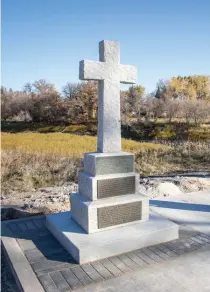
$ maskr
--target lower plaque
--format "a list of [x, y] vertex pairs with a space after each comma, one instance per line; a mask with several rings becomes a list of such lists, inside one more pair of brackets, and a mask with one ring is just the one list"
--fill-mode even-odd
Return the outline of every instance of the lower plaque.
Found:
[[104, 228], [121, 224], [128, 223], [134, 221], [141, 220], [142, 208], [142, 202], [131, 202], [133, 203], [129, 203], [121, 205], [117, 205], [99, 208], [97, 209], [98, 221], [98, 228]]

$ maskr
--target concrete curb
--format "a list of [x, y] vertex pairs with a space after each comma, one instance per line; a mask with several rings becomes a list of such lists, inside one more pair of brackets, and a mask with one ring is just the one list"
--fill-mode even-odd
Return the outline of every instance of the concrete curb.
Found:
[[12, 233], [11, 232], [6, 225], [6, 223], [2, 222], [1, 228], [1, 232], [2, 236], [1, 235], [2, 244], [7, 260], [18, 287], [20, 292], [44, 292], [44, 290], [41, 285], [30, 265], [22, 251], [19, 246], [17, 242], [13, 237]]

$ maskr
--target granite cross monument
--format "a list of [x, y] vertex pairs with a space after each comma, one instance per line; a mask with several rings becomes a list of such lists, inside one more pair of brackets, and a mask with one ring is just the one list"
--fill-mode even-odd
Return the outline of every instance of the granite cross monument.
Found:
[[99, 43], [99, 62], [85, 60], [80, 62], [80, 79], [85, 80], [99, 80], [98, 115], [98, 141], [97, 152], [93, 153], [85, 153], [84, 158], [84, 171], [79, 173], [79, 189], [78, 193], [72, 193], [70, 197], [72, 211], [49, 215], [47, 217], [47, 226], [52, 233], [71, 254], [77, 262], [84, 263], [130, 251], [143, 247], [175, 239], [178, 237], [178, 226], [168, 220], [163, 218], [156, 214], [149, 213], [149, 198], [139, 193], [139, 174], [135, 174], [134, 159], [134, 155], [130, 153], [122, 152], [121, 147], [120, 102], [120, 82], [125, 83], [135, 83], [137, 75], [137, 70], [135, 66], [123, 65], [120, 64], [120, 47], [118, 42], [110, 41], [103, 41]]

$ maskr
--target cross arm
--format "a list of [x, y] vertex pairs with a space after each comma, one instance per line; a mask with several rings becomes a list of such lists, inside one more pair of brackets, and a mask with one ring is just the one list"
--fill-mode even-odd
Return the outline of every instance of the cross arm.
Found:
[[123, 83], [132, 84], [136, 83], [137, 77], [137, 68], [136, 66], [126, 65], [120, 65], [120, 82]]
[[105, 63], [101, 62], [86, 60], [81, 60], [79, 66], [79, 79], [82, 80], [103, 80], [104, 78]]

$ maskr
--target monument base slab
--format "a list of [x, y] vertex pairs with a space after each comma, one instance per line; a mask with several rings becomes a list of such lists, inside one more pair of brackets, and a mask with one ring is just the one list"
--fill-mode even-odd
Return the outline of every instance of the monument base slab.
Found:
[[117, 228], [99, 232], [88, 234], [71, 218], [71, 211], [47, 215], [46, 218], [46, 226], [55, 237], [80, 265], [89, 262], [117, 255], [145, 247], [170, 241], [178, 238], [178, 225], [159, 215], [154, 213], [150, 213], [149, 220], [145, 222], [139, 222]]

